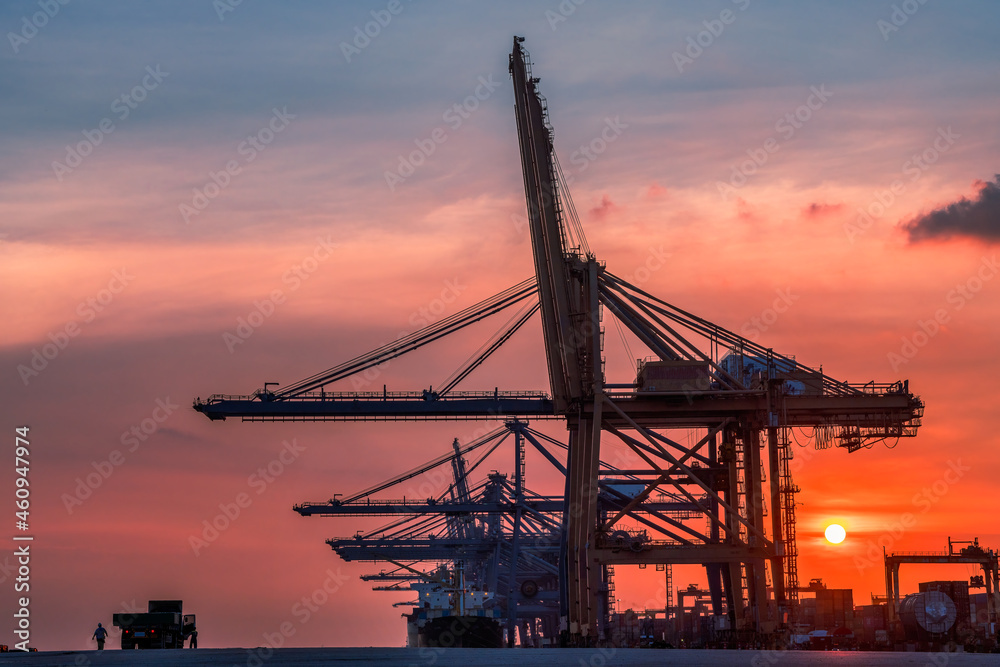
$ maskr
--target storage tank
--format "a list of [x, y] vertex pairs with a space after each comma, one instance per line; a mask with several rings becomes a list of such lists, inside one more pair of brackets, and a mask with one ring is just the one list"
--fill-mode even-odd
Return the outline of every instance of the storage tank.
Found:
[[961, 581], [941, 581], [921, 582], [918, 587], [918, 592], [940, 591], [950, 597], [956, 607], [956, 628], [971, 623], [971, 616], [969, 586], [969, 581], [959, 580]]
[[908, 639], [924, 639], [931, 635], [942, 635], [951, 631], [954, 627], [957, 616], [956, 607], [953, 601], [946, 593], [939, 591], [928, 591], [907, 596], [900, 604], [899, 616]]

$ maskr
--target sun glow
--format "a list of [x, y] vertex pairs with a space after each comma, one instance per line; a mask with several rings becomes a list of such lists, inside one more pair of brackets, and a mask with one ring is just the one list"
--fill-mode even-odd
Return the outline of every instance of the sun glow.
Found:
[[830, 524], [825, 531], [825, 537], [830, 543], [837, 544], [843, 542], [846, 537], [846, 531], [843, 526], [836, 524]]

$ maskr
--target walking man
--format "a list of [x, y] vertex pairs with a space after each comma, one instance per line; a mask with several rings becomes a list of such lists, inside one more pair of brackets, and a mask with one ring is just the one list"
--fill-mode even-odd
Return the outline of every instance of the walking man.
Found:
[[108, 634], [107, 630], [103, 627], [101, 623], [98, 623], [97, 629], [96, 629], [92, 638], [97, 640], [98, 648], [99, 652], [104, 650], [105, 641]]

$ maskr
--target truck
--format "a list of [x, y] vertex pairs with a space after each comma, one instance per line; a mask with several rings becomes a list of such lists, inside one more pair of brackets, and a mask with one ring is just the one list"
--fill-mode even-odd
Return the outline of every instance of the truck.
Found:
[[147, 613], [114, 613], [113, 618], [113, 625], [121, 629], [121, 649], [146, 649], [183, 648], [184, 640], [196, 631], [196, 618], [195, 614], [183, 615], [182, 600], [149, 600]]

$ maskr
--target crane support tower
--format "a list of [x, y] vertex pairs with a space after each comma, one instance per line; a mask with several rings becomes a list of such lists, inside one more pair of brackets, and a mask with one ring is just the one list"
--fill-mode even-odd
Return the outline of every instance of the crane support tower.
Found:
[[[694, 564], [705, 566], [713, 615], [729, 617], [726, 626], [741, 637], [786, 629], [799, 591], [795, 540], [795, 485], [792, 480], [793, 428], [812, 433], [818, 449], [836, 444], [852, 453], [884, 440], [916, 436], [924, 406], [905, 381], [852, 383], [835, 379], [659, 298], [609, 270], [590, 250], [555, 154], [548, 109], [520, 37], [515, 37], [509, 63], [535, 275], [495, 296], [393, 342], [291, 385], [269, 389], [270, 384], [248, 396], [213, 395], [193, 407], [215, 421], [235, 417], [248, 421], [560, 420], [568, 431], [559, 549], [561, 638], [564, 645], [593, 646], [610, 641], [608, 622], [613, 604], [611, 573], [617, 565]], [[437, 390], [364, 392], [328, 391], [327, 386], [457, 332], [504, 310], [515, 315]], [[458, 391], [456, 387], [529, 321], [539, 312], [549, 384], [548, 391]], [[639, 340], [649, 351], [630, 377], [606, 379], [603, 351], [605, 314]], [[614, 506], [602, 491], [601, 449], [609, 441], [627, 448], [641, 463], [626, 472], [642, 489]], [[697, 518], [687, 521], [662, 513], [652, 519], [643, 514], [645, 500], [665, 491], [696, 508]], [[621, 549], [623, 520], [650, 521], [655, 538]]]

